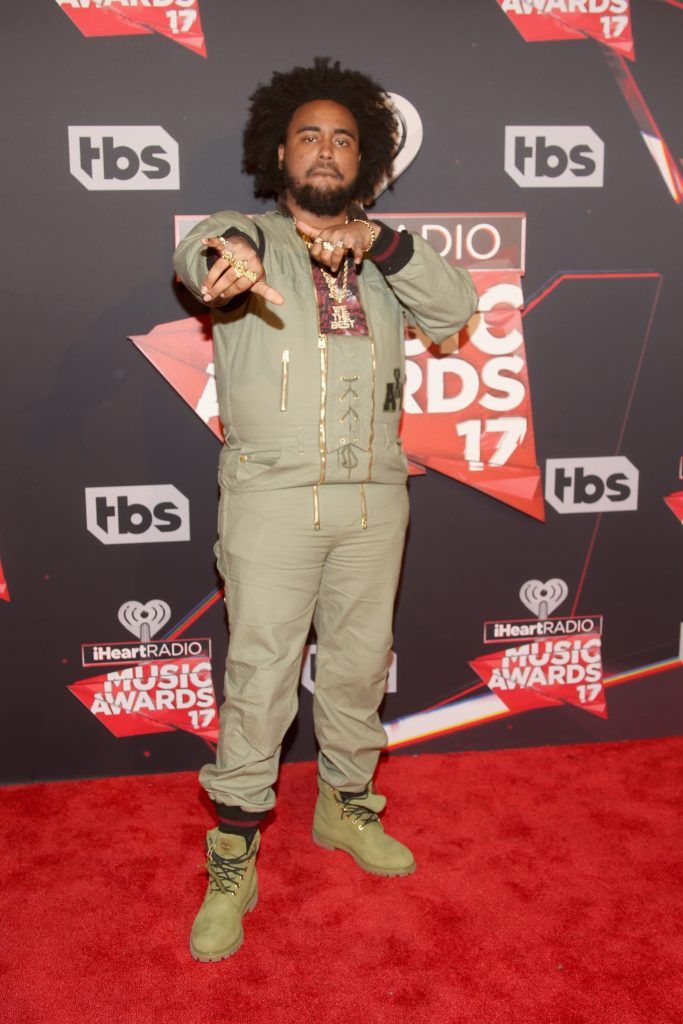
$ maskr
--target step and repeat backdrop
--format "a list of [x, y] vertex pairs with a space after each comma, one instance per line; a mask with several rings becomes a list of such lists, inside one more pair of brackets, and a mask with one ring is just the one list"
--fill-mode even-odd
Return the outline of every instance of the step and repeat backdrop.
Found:
[[[402, 433], [410, 464], [411, 518], [383, 716], [391, 750], [409, 754], [672, 735], [683, 726], [683, 454], [681, 357], [683, 204], [683, 131], [680, 113], [683, 4], [675, 0], [429, 0], [419, 5], [353, 0], [329, 10], [312, 0], [251, 6], [227, 0], [19, 0], [4, 5], [1, 72], [7, 98], [2, 167], [5, 306], [0, 564], [2, 782], [193, 769], [212, 757], [228, 632], [214, 558], [220, 440], [209, 317], [172, 276], [174, 244], [200, 217], [221, 209], [262, 212], [241, 169], [241, 134], [249, 94], [274, 71], [328, 56], [372, 75], [390, 92], [402, 129], [395, 175], [370, 212], [421, 235], [448, 261], [471, 269], [480, 298], [478, 313], [440, 351], [415, 333], [406, 337], [407, 378], [388, 384], [384, 403], [403, 406]], [[300, 714], [286, 741], [286, 759], [314, 757], [311, 706], [315, 680], [314, 635], [303, 656]]]

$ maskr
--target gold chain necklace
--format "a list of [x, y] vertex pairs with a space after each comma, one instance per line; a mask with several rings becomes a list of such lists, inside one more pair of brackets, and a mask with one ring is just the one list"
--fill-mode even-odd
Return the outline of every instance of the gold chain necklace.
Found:
[[349, 265], [349, 261], [348, 257], [344, 257], [344, 268], [341, 276], [342, 280], [340, 285], [338, 274], [336, 278], [321, 266], [319, 268], [324, 279], [327, 285], [330, 296], [337, 304], [345, 304], [346, 296], [348, 287]]
[[344, 260], [344, 268], [341, 283], [320, 266], [319, 268], [327, 286], [332, 303], [332, 318], [329, 329], [333, 331], [347, 331], [353, 329], [355, 325], [355, 321], [350, 315], [346, 302], [350, 262], [350, 257], [346, 256]]
[[[343, 331], [353, 329], [355, 321], [350, 315], [346, 302], [350, 262], [350, 256], [345, 256], [343, 262], [342, 280], [339, 284], [338, 273], [336, 278], [322, 267], [322, 265], [317, 264], [325, 282], [332, 302], [332, 320], [328, 329], [335, 331]], [[308, 249], [312, 249], [313, 243], [307, 238], [300, 234]], [[347, 215], [344, 223], [349, 223]]]

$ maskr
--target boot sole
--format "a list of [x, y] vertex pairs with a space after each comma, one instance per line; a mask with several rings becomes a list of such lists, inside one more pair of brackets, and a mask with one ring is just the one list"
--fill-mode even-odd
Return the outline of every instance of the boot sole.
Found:
[[321, 848], [330, 851], [338, 850], [349, 854], [352, 858], [362, 869], [371, 874], [386, 877], [406, 876], [412, 874], [416, 869], [416, 864], [414, 860], [411, 865], [404, 868], [390, 869], [372, 865], [362, 859], [351, 849], [341, 844], [334, 844], [324, 839], [317, 833], [313, 830], [312, 837], [314, 843]]
[[[230, 946], [213, 954], [199, 953], [193, 946], [191, 938], [190, 941], [190, 950], [192, 958], [198, 962], [211, 963], [218, 962], [231, 956], [239, 950], [244, 940], [244, 935], [242, 935], [237, 942]], [[245, 908], [243, 916], [253, 910], [257, 903], [258, 895], [256, 892]]]

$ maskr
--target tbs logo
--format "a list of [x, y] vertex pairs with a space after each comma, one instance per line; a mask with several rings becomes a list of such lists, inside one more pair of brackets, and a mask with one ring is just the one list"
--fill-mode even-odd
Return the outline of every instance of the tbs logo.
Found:
[[505, 126], [505, 172], [521, 187], [603, 187], [604, 143], [589, 126]]
[[68, 126], [70, 172], [87, 190], [179, 190], [179, 151], [177, 142], [160, 126]]
[[145, 486], [97, 487], [85, 487], [87, 529], [104, 544], [120, 544], [184, 541], [190, 540], [189, 500], [172, 485], [147, 485]]
[[639, 472], [625, 456], [580, 459], [550, 459], [546, 461], [545, 499], [558, 513], [591, 513], [617, 511], [637, 510]]

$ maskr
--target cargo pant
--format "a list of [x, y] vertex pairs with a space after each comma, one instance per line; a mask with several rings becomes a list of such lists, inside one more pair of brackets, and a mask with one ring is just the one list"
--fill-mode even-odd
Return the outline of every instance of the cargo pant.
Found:
[[[216, 763], [203, 766], [199, 780], [213, 801], [261, 813], [273, 807], [282, 740], [296, 713], [303, 648], [313, 621], [317, 636], [314, 723], [319, 748], [318, 767], [323, 780], [341, 790], [360, 791], [372, 777], [387, 737], [377, 714], [385, 689], [392, 638], [392, 620], [408, 518], [408, 499], [406, 485], [365, 483], [362, 509], [358, 483], [319, 485], [316, 498], [319, 529], [314, 528], [313, 488], [309, 487], [239, 492], [221, 491], [217, 564], [224, 581], [230, 636]], [[367, 526], [362, 526], [362, 511], [367, 513]]]

